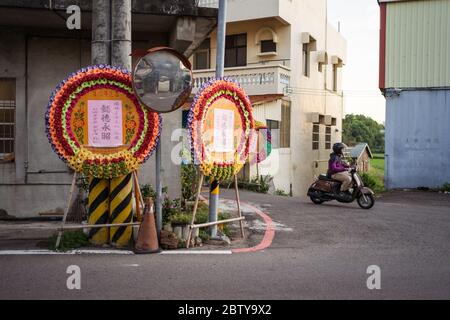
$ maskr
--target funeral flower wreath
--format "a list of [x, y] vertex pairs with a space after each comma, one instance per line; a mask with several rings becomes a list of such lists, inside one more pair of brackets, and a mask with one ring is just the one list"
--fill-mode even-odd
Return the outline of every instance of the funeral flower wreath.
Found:
[[[241, 87], [237, 83], [230, 79], [224, 78], [217, 78], [206, 82], [200, 89], [194, 99], [188, 115], [187, 124], [189, 141], [191, 148], [192, 157], [195, 163], [199, 164], [200, 168], [204, 175], [214, 178], [219, 181], [228, 180], [239, 172], [244, 165], [249, 155], [250, 145], [250, 141], [254, 128], [254, 120], [252, 114], [252, 106], [250, 100]], [[212, 158], [205, 143], [203, 131], [208, 109], [220, 98], [225, 98], [234, 104], [239, 114], [242, 125], [242, 132], [239, 137], [235, 137], [238, 141], [238, 146], [234, 153], [233, 160], [221, 161]]]
[[263, 123], [258, 121], [255, 121], [255, 130], [258, 134], [257, 139], [263, 138], [262, 139], [259, 143], [264, 143], [264, 145], [259, 148], [256, 152], [256, 163], [260, 163], [267, 159], [271, 153], [272, 151], [272, 140], [271, 133], [267, 126]]
[[[98, 65], [84, 68], [72, 74], [58, 85], [50, 97], [45, 118], [47, 136], [54, 152], [75, 171], [84, 173], [89, 176], [100, 178], [112, 178], [127, 174], [137, 169], [139, 165], [146, 161], [154, 150], [159, 140], [161, 129], [161, 118], [157, 113], [147, 110], [137, 99], [133, 93], [130, 74], [127, 70], [117, 67], [105, 65]], [[111, 89], [124, 95], [132, 102], [131, 106], [127, 105], [125, 109], [134, 110], [138, 117], [131, 116], [126, 112], [124, 127], [126, 148], [106, 153], [99, 152], [85, 146], [81, 142], [86, 138], [83, 129], [87, 120], [85, 112], [75, 109], [75, 106], [81, 97], [96, 89]]]

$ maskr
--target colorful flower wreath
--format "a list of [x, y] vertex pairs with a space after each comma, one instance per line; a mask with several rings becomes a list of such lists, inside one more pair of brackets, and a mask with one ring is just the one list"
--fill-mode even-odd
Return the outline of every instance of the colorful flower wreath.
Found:
[[[45, 118], [47, 136], [54, 152], [75, 171], [84, 173], [89, 176], [100, 178], [112, 178], [127, 174], [137, 169], [139, 165], [147, 160], [152, 153], [158, 143], [161, 130], [161, 117], [156, 113], [149, 111], [140, 104], [133, 93], [130, 74], [127, 70], [112, 66], [103, 65], [84, 68], [72, 74], [58, 85], [50, 97]], [[73, 109], [81, 97], [90, 92], [98, 89], [111, 89], [126, 96], [132, 103], [136, 110], [139, 119], [127, 118], [124, 128], [127, 142], [126, 148], [106, 154], [91, 149], [80, 144], [80, 139], [83, 140], [83, 132], [79, 129], [85, 124], [84, 113]]]
[[267, 159], [271, 153], [272, 149], [272, 144], [271, 133], [267, 126], [263, 123], [258, 121], [255, 121], [255, 129], [257, 133], [256, 137], [257, 136], [259, 148], [256, 152], [256, 163], [260, 163]]
[[[228, 180], [239, 172], [244, 165], [249, 155], [250, 147], [250, 141], [254, 128], [254, 122], [252, 114], [252, 106], [248, 97], [240, 86], [235, 82], [227, 78], [211, 79], [202, 86], [195, 97], [189, 112], [187, 123], [188, 133], [188, 137], [194, 163], [199, 164], [202, 172], [207, 176], [212, 177], [219, 181]], [[208, 109], [218, 100], [223, 98], [232, 102], [238, 111], [242, 125], [242, 133], [238, 140], [238, 146], [234, 153], [233, 159], [223, 161], [219, 161], [212, 159], [205, 145], [204, 134], [203, 129]]]

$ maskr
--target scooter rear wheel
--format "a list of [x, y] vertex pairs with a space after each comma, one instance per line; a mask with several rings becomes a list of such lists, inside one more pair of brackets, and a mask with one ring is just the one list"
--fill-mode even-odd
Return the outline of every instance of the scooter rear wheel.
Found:
[[359, 206], [363, 209], [371, 209], [374, 205], [375, 202], [374, 197], [372, 194], [366, 194], [362, 195], [362, 194], [357, 198], [357, 202]]
[[311, 196], [310, 197], [311, 201], [315, 204], [318, 205], [322, 204], [324, 201], [318, 198]]

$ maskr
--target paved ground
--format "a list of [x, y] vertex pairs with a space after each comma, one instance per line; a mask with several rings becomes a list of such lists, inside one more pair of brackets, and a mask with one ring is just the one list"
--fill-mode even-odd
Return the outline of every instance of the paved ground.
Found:
[[[333, 203], [316, 206], [303, 199], [285, 198], [242, 192], [242, 199], [260, 208], [272, 218], [276, 224], [275, 238], [271, 246], [264, 251], [227, 255], [182, 255], [120, 256], [116, 255], [42, 256], [0, 256], [0, 298], [85, 298], [89, 299], [112, 298], [137, 299], [145, 298], [156, 299], [352, 299], [424, 298], [450, 299], [450, 195], [410, 191], [390, 193], [379, 200], [371, 211], [359, 210], [356, 204], [344, 205]], [[67, 290], [66, 285], [66, 268], [73, 264], [81, 266], [82, 290]], [[381, 269], [381, 290], [368, 290], [366, 286], [366, 268], [371, 265], [378, 265]], [[261, 237], [256, 236], [254, 242], [261, 238], [264, 231], [258, 230], [265, 225], [252, 218], [251, 228]], [[232, 198], [233, 192], [223, 191], [224, 197]]]

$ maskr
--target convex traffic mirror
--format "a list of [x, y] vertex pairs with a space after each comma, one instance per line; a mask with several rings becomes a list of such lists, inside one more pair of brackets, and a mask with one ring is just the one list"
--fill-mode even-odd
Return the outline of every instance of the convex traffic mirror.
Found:
[[181, 107], [189, 96], [192, 90], [192, 72], [190, 63], [183, 55], [170, 48], [162, 47], [148, 50], [145, 55], [139, 59], [134, 69], [133, 76], [133, 85], [134, 91], [140, 102], [153, 111], [160, 113], [165, 113], [173, 111]]

